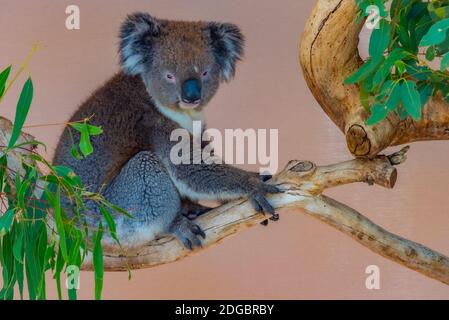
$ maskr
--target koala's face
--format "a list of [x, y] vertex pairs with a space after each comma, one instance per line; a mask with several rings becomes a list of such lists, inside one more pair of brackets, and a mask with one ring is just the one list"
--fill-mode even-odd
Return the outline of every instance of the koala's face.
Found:
[[124, 71], [131, 75], [140, 75], [146, 84], [149, 93], [156, 104], [165, 107], [179, 111], [200, 110], [206, 105], [216, 92], [221, 81], [229, 81], [234, 74], [236, 62], [241, 59], [243, 52], [243, 37], [237, 26], [227, 23], [170, 21], [156, 19], [145, 13], [136, 13], [128, 17], [122, 26], [120, 51], [121, 61]]

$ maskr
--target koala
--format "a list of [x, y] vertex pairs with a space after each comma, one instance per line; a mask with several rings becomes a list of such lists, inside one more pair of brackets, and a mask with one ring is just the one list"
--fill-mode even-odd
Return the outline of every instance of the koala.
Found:
[[[199, 246], [206, 233], [191, 220], [210, 209], [197, 203], [203, 199], [223, 201], [247, 197], [257, 211], [271, 214], [274, 220], [277, 216], [266, 198], [266, 194], [280, 192], [275, 186], [267, 184], [255, 172], [248, 172], [226, 164], [182, 164], [174, 165], [170, 159], [170, 150], [177, 143], [170, 140], [171, 132], [181, 127], [191, 132], [193, 120], [203, 120], [203, 110], [214, 95], [221, 83], [229, 81], [234, 76], [237, 63], [243, 56], [244, 37], [237, 26], [229, 23], [173, 21], [158, 19], [146, 13], [135, 13], [128, 16], [121, 27], [119, 50], [121, 70], [98, 89], [78, 108], [69, 121], [79, 121], [91, 116], [91, 123], [103, 127], [103, 135], [91, 137], [95, 152], [82, 160], [73, 159], [70, 150], [72, 143], [79, 143], [80, 136], [76, 133], [71, 134], [66, 127], [56, 148], [53, 164], [71, 167], [90, 191], [100, 193], [110, 202], [128, 211], [134, 218], [116, 215], [117, 232], [122, 245], [134, 246], [148, 242], [161, 235], [175, 235], [189, 250]], [[87, 203], [88, 217], [100, 217], [99, 211], [93, 203]], [[64, 199], [64, 207], [70, 207], [70, 200]], [[88, 223], [96, 223], [93, 218]]]

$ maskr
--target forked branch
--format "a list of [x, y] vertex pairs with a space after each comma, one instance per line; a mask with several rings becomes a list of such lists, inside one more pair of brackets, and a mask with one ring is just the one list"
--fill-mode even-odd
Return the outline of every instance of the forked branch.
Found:
[[401, 121], [397, 115], [392, 113], [384, 120], [373, 126], [366, 125], [365, 121], [369, 116], [360, 102], [360, 91], [357, 85], [344, 85], [344, 80], [359, 68], [362, 63], [358, 50], [359, 36], [363, 23], [356, 24], [356, 6], [354, 0], [318, 0], [305, 27], [301, 40], [300, 59], [305, 79], [314, 96], [326, 113], [345, 135], [349, 150], [355, 157], [373, 157], [389, 146], [398, 145], [423, 140], [444, 140], [449, 139], [449, 104], [439, 97], [431, 98], [422, 111], [422, 119], [418, 122], [408, 119]]

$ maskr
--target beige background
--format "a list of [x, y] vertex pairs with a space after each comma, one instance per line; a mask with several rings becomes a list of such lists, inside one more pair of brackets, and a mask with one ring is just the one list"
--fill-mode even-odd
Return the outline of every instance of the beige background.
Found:
[[[46, 47], [35, 56], [29, 68], [35, 82], [35, 97], [27, 125], [62, 123], [90, 93], [117, 70], [116, 37], [120, 23], [126, 14], [138, 10], [145, 10], [159, 17], [192, 20], [219, 20], [237, 23], [247, 37], [246, 59], [240, 64], [235, 80], [222, 88], [207, 110], [208, 126], [219, 128], [279, 128], [280, 166], [292, 158], [309, 159], [321, 164], [349, 159], [342, 135], [323, 113], [311, 95], [303, 79], [297, 58], [300, 35], [314, 0], [180, 0], [110, 1], [2, 0], [0, 14], [0, 66], [21, 63], [34, 41], [42, 42]], [[345, 299], [410, 298], [449, 298], [449, 287], [443, 285], [379, 257], [331, 228], [298, 212], [285, 212], [279, 223], [271, 224], [269, 228], [258, 227], [239, 234], [216, 247], [176, 263], [146, 270], [132, 271], [132, 280], [128, 281], [126, 272], [105, 274], [104, 297], [126, 299], [218, 299], [284, 299], [341, 298]], [[331, 190], [328, 194], [356, 208], [378, 223], [394, 232], [449, 254], [449, 198], [447, 189], [449, 177], [449, 146], [447, 142], [414, 143], [407, 163], [400, 168], [398, 185], [393, 191], [362, 185], [352, 185]], [[28, 130], [48, 145], [50, 157], [63, 126], [44, 126]], [[70, 4], [78, 4], [81, 10], [81, 31], [68, 31], [65, 27], [65, 7]], [[381, 289], [373, 292], [365, 288], [365, 268], [372, 264], [379, 265], [381, 272]], [[92, 273], [82, 273], [80, 297], [88, 299], [93, 297]], [[12, 118], [19, 90], [13, 90], [1, 106], [0, 113]], [[55, 298], [54, 283], [49, 279], [48, 297]]]

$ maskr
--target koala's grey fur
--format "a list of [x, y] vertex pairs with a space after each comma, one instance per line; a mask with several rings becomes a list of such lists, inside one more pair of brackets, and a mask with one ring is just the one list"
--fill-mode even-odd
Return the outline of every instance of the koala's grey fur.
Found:
[[[159, 20], [143, 13], [138, 13], [128, 17], [121, 29], [120, 54], [123, 72], [118, 73], [81, 105], [69, 121], [77, 121], [93, 116], [91, 123], [103, 127], [104, 134], [92, 137], [94, 153], [81, 161], [73, 158], [70, 152], [72, 142], [68, 129], [64, 131], [57, 147], [53, 163], [71, 167], [92, 192], [102, 192], [107, 200], [130, 212], [134, 219], [119, 215], [116, 219], [118, 234], [123, 245], [137, 245], [150, 241], [159, 235], [174, 234], [189, 248], [202, 245], [199, 237], [204, 237], [203, 231], [185, 216], [194, 216], [208, 209], [193, 202], [202, 199], [223, 200], [248, 197], [258, 211], [264, 211], [274, 215], [274, 210], [265, 198], [267, 192], [278, 192], [276, 187], [265, 184], [256, 174], [223, 164], [188, 164], [174, 165], [170, 160], [170, 150], [177, 142], [170, 141], [171, 131], [181, 127], [188, 128], [192, 119], [202, 119], [201, 110], [215, 93], [221, 81], [230, 79], [235, 71], [235, 65], [242, 55], [243, 47], [243, 37], [236, 26], [229, 24]], [[191, 77], [201, 79], [202, 95], [200, 104], [192, 109], [182, 109], [179, 97], [180, 83]], [[173, 73], [178, 81], [166, 80], [166, 72]], [[74, 144], [79, 143], [79, 134], [74, 134]], [[89, 205], [89, 210], [98, 211], [93, 205]]]

